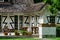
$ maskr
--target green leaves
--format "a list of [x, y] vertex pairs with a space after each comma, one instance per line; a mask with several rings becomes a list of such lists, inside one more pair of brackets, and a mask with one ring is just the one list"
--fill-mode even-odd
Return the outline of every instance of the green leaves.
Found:
[[45, 3], [50, 5], [48, 8], [52, 14], [56, 14], [59, 10], [60, 12], [60, 0], [44, 0]]
[[54, 7], [53, 6], [50, 8], [50, 12], [53, 14], [56, 14], [58, 10]]

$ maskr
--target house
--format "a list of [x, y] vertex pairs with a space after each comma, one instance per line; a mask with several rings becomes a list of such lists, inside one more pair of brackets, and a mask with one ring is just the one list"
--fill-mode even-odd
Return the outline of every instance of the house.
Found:
[[[56, 27], [55, 22], [54, 18], [56, 17], [52, 16], [50, 17], [51, 14], [46, 7], [48, 6], [46, 5], [42, 2], [42, 0], [41, 1], [37, 0], [39, 1], [35, 0], [0, 0], [0, 32], [3, 32], [3, 29], [6, 25], [9, 29], [10, 30], [15, 29], [16, 30], [20, 30], [22, 28], [27, 29], [27, 31], [32, 31], [32, 34], [36, 35], [37, 33], [39, 36], [39, 38], [41, 38], [48, 35], [56, 36], [56, 28], [55, 25]], [[52, 17], [53, 17], [53, 18], [52, 19]], [[51, 19], [50, 20], [50, 18], [51, 18]], [[50, 21], [51, 20], [53, 21]]]

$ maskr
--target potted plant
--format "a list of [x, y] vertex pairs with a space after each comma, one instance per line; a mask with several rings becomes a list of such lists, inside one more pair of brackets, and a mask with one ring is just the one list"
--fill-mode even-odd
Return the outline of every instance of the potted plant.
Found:
[[4, 31], [4, 35], [8, 35], [8, 26], [4, 26], [3, 31]]
[[8, 32], [4, 32], [4, 35], [8, 35]]
[[21, 34], [16, 30], [15, 31], [15, 35], [18, 36]]
[[22, 35], [27, 35], [27, 31], [23, 29], [21, 30], [20, 31]]
[[27, 32], [28, 36], [31, 36], [32, 34], [32, 32]]
[[31, 36], [32, 34], [32, 29], [29, 27], [28, 26], [27, 32], [28, 36]]

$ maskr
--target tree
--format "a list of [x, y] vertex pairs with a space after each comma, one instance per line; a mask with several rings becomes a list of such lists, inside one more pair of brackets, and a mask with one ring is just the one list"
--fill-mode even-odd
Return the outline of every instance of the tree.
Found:
[[42, 1], [46, 3], [44, 4], [49, 4], [48, 8], [52, 14], [56, 14], [59, 10], [60, 12], [60, 0], [46, 0]]

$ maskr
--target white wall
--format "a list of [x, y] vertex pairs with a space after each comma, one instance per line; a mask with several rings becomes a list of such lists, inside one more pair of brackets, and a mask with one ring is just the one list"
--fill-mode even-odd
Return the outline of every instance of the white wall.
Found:
[[[14, 22], [14, 18], [13, 17], [11, 21], [11, 18], [8, 16], [14, 16], [12, 15], [8, 15], [8, 13], [5, 15], [3, 14], [2, 17], [2, 27], [3, 29], [5, 25], [3, 22], [5, 20], [6, 24], [7, 23], [6, 27], [7, 25], [9, 29], [13, 29], [12, 28], [10, 24], [12, 21], [13, 20]], [[5, 18], [6, 17], [3, 17], [4, 16], [7, 16], [6, 21]], [[12, 24], [12, 25], [14, 29], [14, 24]]]
[[43, 15], [44, 23], [48, 23], [47, 16], [51, 15], [50, 11], [46, 9], [45, 10], [43, 13]]
[[42, 34], [45, 35], [56, 35], [56, 27], [43, 27], [42, 30]]
[[[47, 18], [47, 16], [49, 16], [53, 14], [47, 9], [42, 9], [45, 11], [42, 12], [44, 21], [44, 25], [46, 23], [48, 23]], [[60, 16], [60, 15], [56, 15], [55, 18], [55, 22], [57, 25], [58, 19], [59, 19], [59, 23], [60, 23], [60, 19], [57, 17], [58, 16]]]

